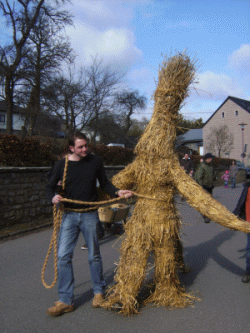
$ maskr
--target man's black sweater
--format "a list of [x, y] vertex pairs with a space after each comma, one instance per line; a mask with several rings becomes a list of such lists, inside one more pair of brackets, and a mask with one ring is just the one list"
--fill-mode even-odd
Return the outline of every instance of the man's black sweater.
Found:
[[[97, 195], [96, 180], [98, 180], [101, 188], [113, 197], [115, 197], [115, 193], [118, 189], [109, 182], [106, 176], [104, 167], [100, 157], [92, 154], [88, 154], [88, 155], [79, 161], [68, 161], [68, 166], [66, 178], [65, 189], [64, 197], [68, 199], [93, 202], [97, 200]], [[51, 203], [55, 193], [56, 187], [58, 182], [63, 179], [63, 175], [65, 166], [65, 158], [56, 163], [54, 167], [48, 183], [46, 189], [47, 196]], [[65, 208], [85, 208], [86, 206], [64, 202]]]

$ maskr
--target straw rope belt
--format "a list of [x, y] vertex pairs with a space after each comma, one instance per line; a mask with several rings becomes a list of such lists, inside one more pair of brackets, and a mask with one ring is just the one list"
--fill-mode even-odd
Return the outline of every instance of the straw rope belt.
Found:
[[[63, 212], [64, 210], [78, 212], [86, 212], [92, 210], [96, 210], [100, 207], [110, 205], [111, 203], [120, 201], [126, 199], [124, 195], [123, 197], [116, 198], [104, 201], [96, 202], [88, 202], [63, 198], [60, 202], [58, 207], [54, 203], [53, 212], [53, 231], [50, 243], [41, 273], [41, 279], [43, 284], [45, 288], [50, 289], [54, 287], [57, 281], [57, 271], [58, 273], [57, 264], [57, 244], [58, 232], [59, 232], [62, 219]], [[51, 285], [48, 285], [45, 281], [44, 275], [48, 260], [53, 246], [54, 246], [54, 279]], [[75, 209], [65, 208], [61, 202], [67, 202], [71, 203], [88, 205], [93, 207], [84, 208], [80, 209]], [[68, 157], [66, 156], [64, 172], [62, 184], [62, 188], [64, 191], [65, 187], [66, 177], [68, 165]], [[162, 199], [156, 198], [138, 194], [135, 192], [133, 192], [133, 195], [141, 198], [153, 200], [166, 201]]]

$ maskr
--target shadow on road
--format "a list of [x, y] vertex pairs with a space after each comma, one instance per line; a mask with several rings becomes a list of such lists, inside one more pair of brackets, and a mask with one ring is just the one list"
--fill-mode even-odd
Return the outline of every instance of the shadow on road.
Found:
[[[186, 253], [185, 260], [191, 265], [191, 272], [188, 274], [178, 273], [182, 285], [187, 289], [193, 285], [198, 276], [205, 268], [208, 264], [209, 259], [212, 259], [224, 269], [232, 273], [241, 277], [244, 273], [243, 269], [228, 259], [218, 251], [220, 247], [225, 241], [230, 240], [234, 235], [236, 231], [226, 230], [221, 232], [213, 238], [196, 246], [189, 247], [185, 248]], [[143, 301], [147, 299], [154, 290], [154, 256], [152, 251], [149, 256], [147, 273], [145, 279], [138, 296], [138, 301], [140, 305], [143, 305]], [[92, 300], [93, 296], [93, 291], [90, 289], [85, 292], [75, 297], [75, 306], [77, 308]], [[114, 283], [114, 278], [116, 265], [105, 273], [105, 280], [107, 285], [107, 289], [111, 287]], [[117, 237], [109, 233], [102, 242], [103, 243], [108, 242]], [[80, 288], [80, 285], [76, 286]]]
[[190, 273], [185, 275], [180, 273], [180, 279], [186, 287], [191, 286], [201, 271], [204, 270], [208, 263], [208, 260], [211, 258], [219, 265], [226, 270], [236, 275], [241, 276], [244, 274], [244, 270], [221, 254], [219, 251], [220, 246], [226, 241], [233, 237], [236, 231], [228, 230], [227, 230], [221, 232], [210, 240], [202, 243], [196, 246], [186, 248], [187, 254], [185, 259], [190, 264], [192, 269]]

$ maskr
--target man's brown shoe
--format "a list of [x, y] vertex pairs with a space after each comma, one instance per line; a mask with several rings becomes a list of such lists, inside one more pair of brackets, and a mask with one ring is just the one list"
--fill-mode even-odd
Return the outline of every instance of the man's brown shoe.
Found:
[[104, 300], [103, 295], [104, 294], [98, 293], [94, 295], [94, 300], [93, 298], [92, 306], [95, 308], [100, 308]]
[[74, 311], [74, 307], [73, 305], [69, 305], [59, 301], [55, 302], [55, 305], [47, 310], [47, 314], [48, 314], [52, 316], [58, 316], [64, 314], [62, 313], [66, 313]]

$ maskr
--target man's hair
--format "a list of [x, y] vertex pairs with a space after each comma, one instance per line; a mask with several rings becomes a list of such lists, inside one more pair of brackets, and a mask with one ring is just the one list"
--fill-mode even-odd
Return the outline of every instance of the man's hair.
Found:
[[89, 143], [89, 140], [87, 136], [85, 136], [87, 135], [78, 131], [74, 132], [68, 139], [68, 147], [71, 146], [75, 146], [75, 143], [76, 139], [82, 139], [88, 142], [86, 143]]

